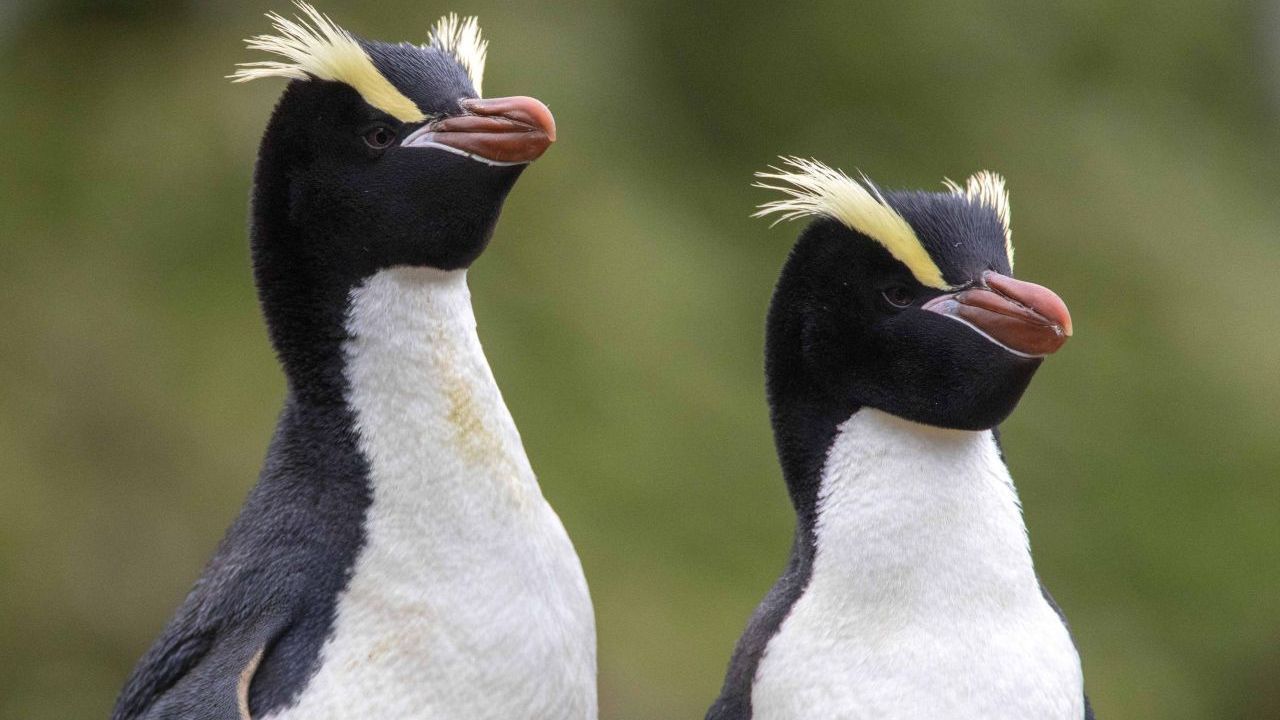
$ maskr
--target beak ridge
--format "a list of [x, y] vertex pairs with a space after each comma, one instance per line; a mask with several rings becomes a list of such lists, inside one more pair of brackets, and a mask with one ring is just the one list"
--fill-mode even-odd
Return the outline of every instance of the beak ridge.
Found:
[[926, 303], [922, 308], [966, 324], [984, 336], [1017, 355], [1035, 358], [1047, 356], [1059, 350], [1073, 332], [1070, 314], [1060, 297], [1047, 288], [992, 272], [986, 272], [979, 286], [940, 296]]
[[405, 138], [401, 145], [405, 147], [432, 147], [463, 155], [490, 165], [503, 166], [526, 164], [539, 158], [556, 139], [555, 119], [546, 105], [531, 97], [518, 96], [502, 98], [464, 100], [461, 105], [467, 113], [429, 122]]

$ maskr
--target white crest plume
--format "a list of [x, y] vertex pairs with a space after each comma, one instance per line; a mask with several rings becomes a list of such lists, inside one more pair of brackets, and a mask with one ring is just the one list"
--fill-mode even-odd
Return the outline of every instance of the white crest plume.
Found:
[[267, 13], [278, 35], [262, 34], [246, 40], [248, 49], [264, 51], [283, 57], [285, 61], [260, 61], [240, 64], [238, 70], [230, 76], [235, 83], [270, 77], [307, 80], [313, 77], [325, 80], [343, 82], [357, 91], [365, 101], [404, 122], [419, 122], [426, 119], [426, 115], [376, 68], [365, 50], [353, 36], [303, 0], [295, 0], [295, 5], [305, 17], [290, 20], [276, 13]]
[[1011, 219], [1009, 198], [1004, 178], [998, 174], [983, 169], [968, 178], [964, 187], [948, 179], [943, 182], [953, 194], [963, 196], [972, 203], [982, 205], [991, 209], [995, 212], [1003, 228], [1007, 257], [1011, 270], [1014, 262], [1014, 249], [1011, 237]]
[[896, 259], [908, 268], [920, 284], [939, 289], [950, 289], [940, 270], [908, 222], [887, 203], [877, 188], [864, 175], [861, 182], [816, 160], [782, 156], [781, 161], [791, 170], [770, 166], [769, 171], [755, 173], [763, 181], [779, 181], [780, 185], [758, 182], [754, 186], [783, 193], [787, 197], [761, 204], [752, 217], [763, 217], [777, 213], [777, 222], [811, 216], [829, 217], [881, 244]]
[[452, 55], [467, 73], [478, 96], [482, 96], [482, 85], [485, 66], [488, 41], [483, 39], [477, 18], [473, 16], [461, 18], [454, 12], [440, 18], [431, 29], [429, 46]]

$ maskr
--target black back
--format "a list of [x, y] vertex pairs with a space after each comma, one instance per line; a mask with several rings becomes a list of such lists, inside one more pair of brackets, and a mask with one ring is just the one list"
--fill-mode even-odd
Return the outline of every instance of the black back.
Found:
[[315, 670], [319, 652], [332, 627], [337, 596], [344, 586], [363, 540], [362, 520], [370, 499], [366, 465], [355, 444], [352, 419], [344, 406], [317, 404], [290, 398], [282, 415], [260, 479], [208, 566], [161, 636], [140, 662], [119, 700], [113, 718], [234, 718], [238, 677], [261, 650], [262, 658], [252, 685], [251, 709], [260, 716], [287, 704]]
[[793, 308], [811, 301], [803, 283], [799, 282], [796, 264], [804, 261], [801, 255], [793, 251], [773, 296], [766, 322], [765, 375], [776, 449], [797, 517], [795, 533], [787, 566], [754, 613], [734, 651], [720, 695], [707, 714], [707, 720], [743, 720], [751, 718], [751, 691], [756, 672], [766, 647], [809, 584], [815, 550], [816, 507], [822, 469], [840, 423], [856, 410], [829, 397], [806, 369], [802, 349], [807, 328]]

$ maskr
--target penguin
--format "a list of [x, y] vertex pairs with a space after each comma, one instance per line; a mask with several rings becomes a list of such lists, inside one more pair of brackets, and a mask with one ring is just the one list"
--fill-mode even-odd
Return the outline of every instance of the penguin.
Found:
[[366, 718], [595, 720], [597, 716], [594, 612], [580, 562], [561, 522], [543, 496], [480, 344], [466, 277], [490, 239], [505, 198], [521, 172], [556, 140], [554, 119], [545, 104], [528, 97], [481, 99], [487, 45], [474, 18], [444, 17], [422, 45], [360, 40], [303, 1], [296, 17], [269, 16], [276, 32], [246, 42], [280, 59], [245, 64], [232, 76], [238, 82], [279, 76], [290, 80], [265, 129], [253, 178], [250, 241], [254, 276], [269, 335], [288, 381], [286, 398], [258, 481], [189, 595], [129, 677], [113, 711], [112, 720], [313, 720]]
[[1013, 253], [1008, 196], [1003, 178], [986, 170], [939, 192], [881, 190], [864, 176], [857, 180], [818, 161], [791, 157], [757, 175], [757, 186], [783, 194], [755, 213], [784, 220], [812, 218], [788, 254], [766, 320], [766, 388], [776, 449], [797, 521], [789, 563], [747, 624], [707, 720], [811, 720], [818, 719], [1079, 720], [1093, 717], [1083, 686], [1081, 662], [1063, 615], [1037, 578], [1017, 494], [1002, 454], [996, 427], [1012, 412], [1044, 358], [1058, 350], [1073, 332], [1066, 304], [1049, 289], [1012, 277]]

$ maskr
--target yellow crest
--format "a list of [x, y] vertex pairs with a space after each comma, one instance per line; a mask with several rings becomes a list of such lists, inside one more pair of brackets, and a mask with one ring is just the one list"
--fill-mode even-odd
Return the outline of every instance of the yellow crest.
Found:
[[[753, 186], [784, 193], [785, 198], [761, 204], [752, 217], [763, 217], [777, 213], [777, 222], [809, 216], [829, 217], [881, 244], [896, 259], [909, 269], [917, 281], [926, 286], [944, 290], [950, 289], [938, 267], [908, 222], [888, 204], [878, 190], [863, 175], [862, 182], [855, 181], [843, 172], [815, 160], [792, 157], [781, 157], [782, 162], [790, 171], [771, 166], [768, 172], [757, 172], [756, 177], [762, 179]], [[778, 181], [779, 186], [766, 181]]]
[[971, 203], [986, 206], [995, 212], [1002, 226], [1005, 239], [1005, 247], [1009, 264], [1012, 270], [1014, 261], [1014, 250], [1011, 238], [1010, 211], [1009, 197], [1003, 177], [986, 169], [969, 177], [964, 188], [949, 179], [943, 181], [953, 194], [963, 196]]
[[352, 35], [303, 0], [295, 0], [295, 4], [305, 17], [289, 20], [276, 13], [267, 13], [277, 35], [264, 34], [246, 40], [248, 49], [264, 51], [283, 57], [285, 61], [263, 61], [239, 64], [239, 69], [231, 77], [234, 82], [244, 82], [261, 78], [272, 77], [306, 80], [312, 77], [345, 83], [357, 91], [367, 103], [405, 122], [421, 122], [427, 117], [416, 105], [379, 72], [364, 49]]
[[429, 46], [451, 55], [466, 71], [477, 94], [482, 96], [482, 86], [488, 43], [483, 38], [475, 16], [460, 19], [454, 12], [440, 18], [431, 30]]

